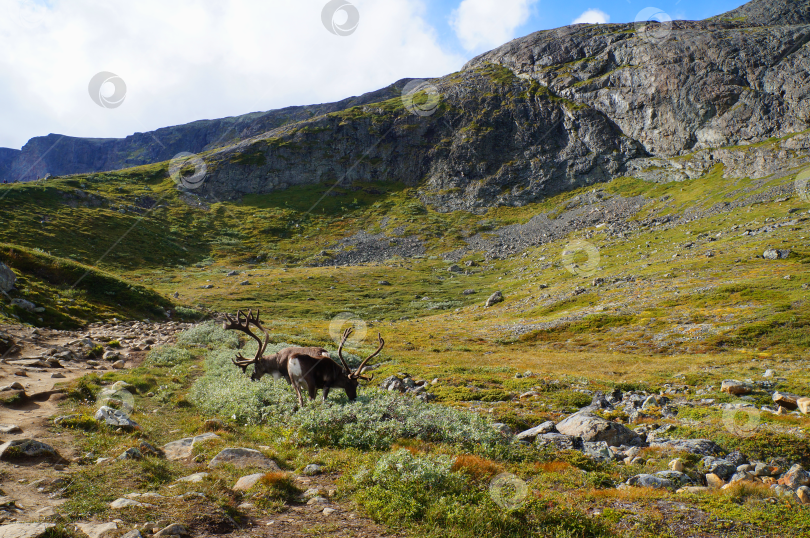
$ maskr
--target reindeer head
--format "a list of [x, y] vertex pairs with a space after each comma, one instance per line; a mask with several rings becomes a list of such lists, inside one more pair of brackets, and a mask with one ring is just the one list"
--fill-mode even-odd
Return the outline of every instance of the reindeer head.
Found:
[[[243, 373], [246, 373], [247, 366], [254, 365], [254, 371], [250, 379], [257, 381], [262, 375], [256, 366], [258, 361], [262, 358], [264, 352], [269, 342], [269, 332], [260, 323], [258, 309], [255, 317], [250, 309], [248, 314], [244, 314], [241, 309], [237, 311], [236, 321], [227, 314], [225, 316], [227, 320], [222, 327], [227, 330], [238, 330], [246, 333], [256, 340], [259, 345], [255, 356], [253, 360], [245, 359], [239, 352], [235, 359], [232, 357], [232, 362], [242, 369]], [[263, 331], [265, 335], [264, 342], [255, 334], [249, 330], [251, 324]]]
[[370, 378], [362, 375], [363, 370], [366, 364], [374, 357], [380, 353], [384, 346], [384, 341], [378, 332], [379, 345], [375, 352], [364, 359], [355, 371], [352, 371], [348, 364], [342, 355], [342, 350], [346, 341], [353, 331], [353, 328], [349, 327], [344, 332], [338, 351], [338, 355], [343, 366], [343, 375], [335, 385], [345, 390], [350, 401], [354, 401], [357, 396], [357, 389], [360, 380], [370, 381], [374, 378], [373, 373]]

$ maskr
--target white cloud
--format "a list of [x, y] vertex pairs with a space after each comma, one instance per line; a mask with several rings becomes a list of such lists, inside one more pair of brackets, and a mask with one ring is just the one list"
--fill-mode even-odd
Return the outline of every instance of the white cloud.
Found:
[[[29, 138], [54, 132], [76, 136], [116, 137], [206, 118], [215, 118], [283, 107], [333, 101], [381, 88], [401, 78], [440, 76], [457, 70], [466, 59], [441, 48], [435, 30], [424, 21], [425, 0], [351, 0], [361, 14], [357, 30], [346, 38], [331, 34], [321, 22], [321, 12], [327, 0], [229, 0], [148, 0], [108, 2], [97, 0], [48, 0], [48, 8], [41, 8], [42, 0], [0, 0], [0, 103], [4, 118], [0, 125], [0, 147], [20, 148]], [[120, 107], [106, 110], [93, 103], [88, 93], [88, 81], [101, 70], [118, 74], [127, 84], [126, 99]]]
[[451, 25], [464, 48], [471, 51], [477, 51], [498, 46], [515, 37], [514, 33], [516, 29], [527, 21], [530, 15], [530, 8], [539, 0], [500, 0], [496, 2], [491, 0], [463, 0], [451, 16]]
[[588, 23], [589, 24], [607, 24], [610, 20], [610, 15], [598, 9], [588, 9], [573, 21], [572, 24]]

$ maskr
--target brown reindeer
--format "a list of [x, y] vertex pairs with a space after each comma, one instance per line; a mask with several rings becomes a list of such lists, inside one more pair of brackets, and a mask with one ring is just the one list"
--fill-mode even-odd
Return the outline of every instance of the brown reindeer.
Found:
[[306, 383], [310, 400], [314, 401], [318, 390], [323, 389], [322, 399], [325, 403], [331, 388], [343, 388], [351, 402], [357, 398], [357, 389], [360, 379], [370, 381], [374, 379], [362, 375], [365, 365], [383, 349], [384, 341], [379, 333], [378, 335], [379, 345], [376, 351], [363, 360], [357, 369], [353, 372], [342, 355], [343, 346], [353, 330], [350, 326], [344, 333], [338, 351], [339, 356], [342, 366], [331, 360], [322, 360], [307, 353], [296, 352], [289, 356], [287, 364], [287, 369], [290, 381], [297, 395], [299, 404], [302, 408], [304, 404], [300, 386], [302, 382]]
[[[248, 366], [253, 365], [254, 369], [250, 379], [257, 381], [267, 374], [271, 375], [277, 380], [283, 378], [289, 383], [291, 382], [288, 372], [288, 362], [290, 357], [294, 355], [304, 355], [317, 360], [330, 358], [329, 353], [325, 349], [317, 347], [291, 347], [285, 348], [270, 356], [263, 356], [264, 352], [269, 342], [269, 331], [263, 327], [259, 319], [259, 310], [254, 317], [251, 309], [246, 315], [239, 309], [235, 320], [226, 313], [226, 321], [222, 327], [227, 330], [238, 330], [244, 332], [256, 340], [259, 346], [255, 356], [252, 360], [244, 358], [240, 353], [231, 361], [245, 373]], [[252, 324], [266, 334], [263, 341], [249, 329]]]

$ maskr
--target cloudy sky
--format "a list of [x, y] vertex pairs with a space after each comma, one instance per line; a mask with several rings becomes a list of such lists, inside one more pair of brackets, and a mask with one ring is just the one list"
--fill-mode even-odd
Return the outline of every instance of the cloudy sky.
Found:
[[[88, 137], [120, 137], [165, 126], [288, 106], [334, 101], [383, 87], [403, 77], [436, 77], [458, 70], [468, 59], [514, 38], [535, 31], [575, 23], [633, 22], [640, 11], [653, 7], [675, 19], [701, 19], [738, 7], [744, 0], [405, 0], [155, 0], [0, 0], [0, 143], [0, 147], [20, 148], [30, 137], [54, 133]], [[88, 85], [100, 71], [113, 74], [97, 80], [112, 80], [101, 87], [102, 107], [89, 96]], [[114, 82], [124, 99], [119, 103]]]

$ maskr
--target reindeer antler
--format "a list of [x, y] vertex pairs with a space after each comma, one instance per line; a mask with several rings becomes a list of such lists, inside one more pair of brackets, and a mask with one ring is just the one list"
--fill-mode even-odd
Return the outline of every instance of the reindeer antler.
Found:
[[338, 353], [339, 358], [347, 372], [351, 372], [351, 369], [346, 361], [342, 355], [342, 350], [344, 345], [346, 341], [353, 331], [353, 328], [350, 326], [344, 331], [341, 342], [339, 346]]
[[363, 379], [367, 381], [371, 381], [374, 378], [373, 373], [370, 378], [362, 375], [363, 369], [368, 362], [374, 357], [380, 353], [384, 346], [384, 341], [382, 338], [380, 333], [378, 333], [378, 337], [379, 345], [376, 351], [363, 360], [355, 372], [350, 375], [356, 379]]
[[[258, 342], [259, 346], [254, 359], [250, 360], [243, 357], [241, 353], [237, 353], [236, 359], [232, 358], [232, 362], [243, 369], [243, 373], [248, 366], [256, 362], [262, 357], [265, 349], [269, 342], [269, 331], [262, 326], [259, 319], [260, 313], [259, 309], [254, 317], [251, 309], [246, 315], [241, 309], [237, 311], [236, 321], [228, 314], [224, 314], [227, 320], [222, 327], [227, 330], [238, 330], [247, 334], [253, 338]], [[264, 332], [265, 336], [264, 342], [255, 334], [250, 329], [251, 323]]]

